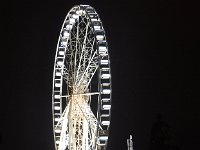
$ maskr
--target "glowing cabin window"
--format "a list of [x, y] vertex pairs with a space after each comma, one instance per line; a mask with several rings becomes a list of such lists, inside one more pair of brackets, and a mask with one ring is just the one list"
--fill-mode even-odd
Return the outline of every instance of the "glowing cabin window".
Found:
[[111, 90], [109, 89], [104, 89], [102, 93], [105, 94], [110, 94], [111, 92]]
[[101, 78], [104, 79], [109, 79], [110, 78], [110, 74], [102, 74]]
[[110, 123], [110, 121], [102, 121], [102, 125], [109, 125]]
[[100, 26], [94, 26], [94, 30], [100, 30]]
[[[60, 107], [59, 106], [55, 106], [54, 109], [56, 110], [60, 110]], [[56, 119], [56, 118], [55, 117], [55, 119]]]
[[69, 21], [69, 22], [73, 24], [74, 22], [75, 24], [75, 19], [74, 18], [70, 18]]
[[62, 56], [64, 55], [64, 51], [59, 51], [59, 55], [63, 55]]
[[66, 27], [66, 29], [71, 30], [73, 25], [72, 24], [68, 24]]
[[101, 60], [101, 64], [103, 65], [107, 65], [109, 61], [107, 60]]
[[103, 40], [104, 38], [104, 36], [102, 35], [98, 35], [96, 36], [97, 40]]
[[71, 16], [75, 19], [78, 19], [79, 17], [80, 16], [75, 14]]
[[60, 95], [54, 95], [55, 100], [56, 99], [60, 99]]
[[65, 38], [69, 38], [70, 33], [66, 31], [65, 32], [64, 30], [63, 35]]
[[111, 107], [111, 105], [104, 105], [102, 106], [104, 110], [109, 110]]
[[108, 136], [100, 136], [99, 139], [102, 140], [108, 140]]
[[56, 63], [60, 66], [64, 65], [63, 64], [63, 62], [59, 61]]
[[55, 87], [61, 87], [61, 83], [55, 83]]

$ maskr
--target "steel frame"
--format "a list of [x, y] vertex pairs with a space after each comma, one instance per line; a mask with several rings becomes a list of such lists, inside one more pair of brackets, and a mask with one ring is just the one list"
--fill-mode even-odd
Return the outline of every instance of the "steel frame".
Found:
[[[53, 125], [55, 145], [56, 150], [95, 150], [106, 149], [108, 139], [108, 135], [110, 123], [111, 105], [111, 78], [110, 61], [108, 53], [108, 48], [104, 29], [100, 19], [94, 8], [88, 5], [76, 5], [68, 13], [65, 19], [59, 36], [55, 58], [53, 77], [52, 109], [53, 115]], [[91, 103], [94, 101], [97, 105], [95, 112], [91, 107]]]

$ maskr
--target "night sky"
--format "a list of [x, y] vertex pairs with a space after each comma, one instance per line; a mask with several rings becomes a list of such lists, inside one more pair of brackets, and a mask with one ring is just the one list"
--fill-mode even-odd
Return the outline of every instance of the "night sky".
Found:
[[52, 83], [54, 59], [58, 37], [62, 24], [67, 13], [74, 5], [81, 4], [88, 4], [95, 8], [103, 23], [109, 47], [112, 73], [112, 114], [108, 150], [126, 150], [126, 140], [132, 133], [135, 150], [149, 150], [150, 145], [151, 129], [156, 120], [157, 113], [162, 114], [163, 120], [171, 127], [172, 133], [172, 145], [181, 149], [179, 150], [187, 150], [200, 149], [200, 98], [199, 94], [200, 78], [200, 67], [198, 51], [199, 40], [198, 23], [199, 18], [197, 4], [189, 3], [179, 0], [120, 0], [116, 1], [112, 0], [86, 1], [60, 0], [22, 0], [18, 1], [9, 1], [2, 14], [5, 16], [5, 25], [8, 29], [1, 29], [5, 35], [4, 50], [1, 50], [1, 59], [3, 68], [1, 74], [3, 83], [2, 87], [3, 95], [1, 99], [2, 108], [1, 111], [1, 150], [54, 150], [52, 126], [51, 105]]

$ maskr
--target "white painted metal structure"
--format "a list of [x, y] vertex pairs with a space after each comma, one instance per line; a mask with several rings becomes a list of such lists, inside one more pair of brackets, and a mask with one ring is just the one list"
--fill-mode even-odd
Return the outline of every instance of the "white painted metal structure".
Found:
[[73, 7], [68, 13], [64, 21], [58, 41], [54, 67], [53, 80], [52, 107], [53, 105], [53, 125], [56, 150], [102, 150], [106, 149], [110, 122], [111, 100], [111, 84], [110, 63], [106, 38], [102, 23], [94, 8], [88, 5], [79, 5]]
[[133, 150], [133, 145], [132, 136], [131, 134], [129, 139], [127, 139], [127, 144], [128, 150]]

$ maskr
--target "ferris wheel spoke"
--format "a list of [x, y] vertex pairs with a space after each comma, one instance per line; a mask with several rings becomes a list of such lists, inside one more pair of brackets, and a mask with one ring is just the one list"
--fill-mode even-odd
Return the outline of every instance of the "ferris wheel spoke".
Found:
[[88, 22], [86, 26], [86, 29], [84, 39], [82, 46], [81, 54], [80, 57], [78, 65], [78, 67], [76, 75], [76, 79], [75, 84], [77, 82], [78, 76], [80, 74], [78, 74], [80, 70], [81, 66], [82, 58], [83, 58], [83, 54], [85, 50], [86, 45], [86, 41], [88, 32], [89, 22]]
[[[78, 45], [81, 43], [79, 42], [79, 22], [77, 23], [77, 26], [76, 26], [76, 43], [75, 43], [75, 53], [74, 56], [75, 58], [74, 58], [74, 80], [76, 80], [75, 73], [77, 69], [76, 67], [77, 66], [77, 54], [79, 51]], [[79, 20], [78, 20], [79, 21]]]
[[65, 81], [67, 84], [69, 80], [68, 76], [69, 77], [68, 75], [70, 74], [68, 73], [66, 68], [64, 64], [63, 66], [63, 71], [61, 75], [62, 75], [64, 80], [65, 80]]
[[101, 93], [99, 92], [93, 92], [91, 93], [82, 93], [78, 94], [64, 95], [63, 95], [59, 97], [63, 97], [67, 98], [71, 96], [85, 96], [98, 95]]
[[[71, 85], [70, 81], [71, 81], [69, 77], [71, 76], [69, 76], [69, 72], [68, 72], [66, 67], [65, 66], [65, 65], [63, 65], [63, 69], [62, 74], [63, 79], [68, 86], [67, 87], [67, 95], [69, 95], [70, 88], [69, 90], [70, 87], [71, 89]], [[62, 96], [61, 95], [61, 97], [62, 97]]]
[[73, 35], [69, 37], [71, 38], [69, 39], [70, 43], [69, 48], [70, 55], [69, 62], [70, 60], [69, 64], [66, 64], [70, 67], [67, 68], [67, 72], [68, 72], [70, 76], [68, 77], [71, 79], [71, 83], [74, 83], [74, 75], [75, 67], [76, 67], [74, 63], [75, 63], [76, 56], [75, 53], [76, 55], [76, 50], [75, 46], [77, 42], [76, 34], [72, 32], [71, 34]]
[[[83, 45], [80, 59], [77, 73], [77, 78], [75, 79], [78, 79], [79, 72], [80, 73], [86, 68], [87, 64], [91, 58], [94, 52], [93, 49], [94, 44], [95, 40], [94, 38], [90, 39], [89, 39], [86, 37], [84, 41], [85, 42], [87, 43]], [[85, 46], [88, 45], [87, 47]]]
[[80, 58], [78, 65], [78, 67], [76, 75], [76, 81], [77, 83], [78, 74], [80, 70], [81, 66], [82, 58], [83, 58], [83, 54], [85, 49], [86, 41], [88, 30], [89, 23], [87, 23], [86, 28], [85, 35], [82, 47]]
[[85, 78], [85, 76], [86, 78], [88, 74], [90, 74], [89, 77], [90, 79], [92, 77], [91, 74], [94, 74], [98, 66], [98, 62], [95, 60], [98, 56], [97, 55], [97, 51], [95, 51], [88, 63], [88, 65], [80, 78], [80, 79], [77, 84], [78, 87]]
[[92, 79], [97, 69], [97, 67], [93, 68], [94, 70], [90, 72], [92, 73], [88, 74], [91, 76], [88, 77], [88, 81], [86, 87], [85, 85], [85, 90], [88, 89], [88, 85], [89, 86]]

